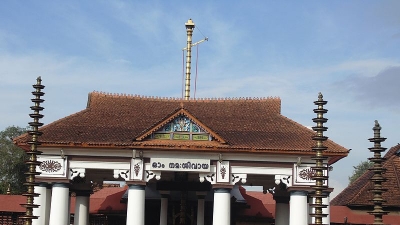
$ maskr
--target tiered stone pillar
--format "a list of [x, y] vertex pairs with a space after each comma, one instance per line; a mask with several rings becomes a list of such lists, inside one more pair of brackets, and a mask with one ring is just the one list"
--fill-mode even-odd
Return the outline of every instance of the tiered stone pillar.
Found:
[[198, 192], [197, 195], [198, 199], [197, 216], [197, 225], [204, 225], [204, 210], [205, 198], [206, 192]]
[[168, 207], [168, 196], [169, 198], [168, 192], [160, 192], [161, 196], [160, 216], [160, 225], [167, 225]]
[[89, 225], [89, 213], [90, 199], [90, 195], [91, 191], [76, 191], [75, 211], [74, 218], [74, 225]]
[[32, 221], [32, 225], [48, 225], [49, 223], [50, 208], [51, 198], [51, 189], [50, 189], [48, 184], [46, 183], [40, 183], [39, 186], [34, 186], [35, 193], [41, 194], [39, 196], [35, 197], [34, 198], [34, 204], [39, 205], [39, 207], [33, 209], [33, 215], [38, 216], [40, 217], [37, 219], [33, 219]]
[[307, 192], [305, 191], [291, 191], [290, 194], [290, 215], [289, 224], [292, 225], [307, 225], [308, 223], [308, 213], [307, 215], [308, 210], [307, 197]]
[[145, 223], [145, 185], [134, 184], [130, 184], [129, 186], [128, 193], [127, 216], [126, 225], [144, 225]]
[[69, 211], [69, 184], [67, 183], [55, 183], [52, 187], [51, 205], [50, 214], [50, 219], [49, 224], [52, 225], [69, 225], [69, 216], [70, 218]]
[[289, 215], [290, 217], [289, 211], [290, 213], [289, 204], [289, 197], [283, 196], [274, 196], [274, 199], [276, 203], [275, 206], [275, 225], [289, 225]]
[[213, 225], [230, 225], [231, 213], [231, 193], [230, 195], [231, 188], [215, 188], [214, 191], [214, 196], [213, 217]]

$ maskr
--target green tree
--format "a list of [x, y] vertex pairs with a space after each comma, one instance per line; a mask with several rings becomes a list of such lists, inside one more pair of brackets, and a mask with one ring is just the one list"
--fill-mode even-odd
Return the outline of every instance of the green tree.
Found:
[[349, 184], [353, 183], [356, 180], [362, 175], [370, 168], [373, 166], [373, 163], [369, 161], [361, 161], [357, 166], [353, 166], [354, 169], [352, 175], [348, 177], [349, 181]]
[[25, 191], [23, 184], [25, 181], [25, 177], [24, 173], [27, 169], [25, 162], [27, 155], [24, 150], [18, 147], [13, 144], [13, 138], [14, 138], [26, 132], [26, 129], [14, 126], [11, 126], [0, 132], [0, 193], [5, 194], [9, 186], [12, 194], [20, 194]]

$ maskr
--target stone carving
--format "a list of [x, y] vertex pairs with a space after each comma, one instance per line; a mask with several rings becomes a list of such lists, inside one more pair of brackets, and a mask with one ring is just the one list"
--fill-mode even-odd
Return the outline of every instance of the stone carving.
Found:
[[44, 171], [48, 173], [53, 173], [61, 170], [62, 166], [59, 162], [52, 160], [46, 160], [41, 163], [39, 167], [40, 169], [40, 170]]
[[120, 177], [127, 181], [128, 179], [129, 181], [130, 170], [125, 170], [118, 169], [114, 170], [114, 178], [117, 179]]
[[307, 168], [305, 169], [304, 169], [300, 171], [299, 172], [299, 177], [305, 180], [312, 180], [312, 178], [315, 174], [315, 171], [311, 168]]
[[134, 167], [134, 171], [136, 176], [139, 176], [140, 168], [141, 168], [139, 164], [135, 164]]
[[160, 180], [161, 178], [161, 171], [150, 171], [146, 170], [146, 182], [147, 182], [152, 179], [155, 178], [156, 180]]
[[292, 182], [291, 179], [291, 175], [275, 175], [275, 184], [278, 185], [283, 185], [287, 187], [291, 186], [292, 185], [291, 182]]
[[247, 174], [234, 174], [230, 175], [232, 176], [231, 184], [235, 184], [239, 182], [239, 180], [242, 184], [246, 183], [247, 179]]
[[220, 172], [223, 180], [224, 178], [225, 180], [226, 170], [225, 165], [224, 167], [223, 165], [221, 169], [220, 168]]
[[211, 164], [210, 171], [210, 172], [203, 173], [199, 173], [199, 178], [200, 182], [204, 182], [206, 180], [212, 184], [216, 184], [217, 178], [217, 173], [216, 166], [212, 165]]
[[69, 179], [72, 180], [79, 175], [80, 178], [84, 178], [85, 176], [85, 169], [83, 168], [78, 169], [70, 168]]
[[271, 194], [275, 194], [275, 191], [276, 187], [273, 187], [266, 190], [263, 190], [264, 195], [265, 194], [270, 193]]

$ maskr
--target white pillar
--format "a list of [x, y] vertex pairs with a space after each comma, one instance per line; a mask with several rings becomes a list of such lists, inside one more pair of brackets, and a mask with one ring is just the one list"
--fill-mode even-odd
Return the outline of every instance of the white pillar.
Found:
[[48, 225], [49, 225], [50, 216], [51, 204], [52, 189], [52, 185], [48, 184], [47, 183], [46, 190], [46, 202], [45, 219], [45, 223], [43, 224]]
[[327, 214], [327, 217], [323, 217], [322, 219], [322, 223], [325, 224], [330, 224], [330, 201], [329, 192], [326, 197], [322, 199], [322, 204], [327, 205], [327, 208], [323, 208], [322, 212], [323, 214]]
[[294, 191], [290, 192], [290, 215], [289, 224], [292, 225], [307, 225], [308, 223], [308, 215], [307, 192], [303, 191]]
[[275, 225], [289, 225], [289, 215], [290, 217], [289, 210], [289, 197], [279, 196], [274, 196], [275, 202], [276, 202], [275, 207]]
[[310, 205], [314, 204], [314, 198], [311, 196], [309, 196], [308, 199], [308, 209], [307, 213], [308, 217], [308, 224], [312, 224], [315, 223], [315, 217], [310, 216], [311, 213], [312, 215], [315, 211], [313, 207]]
[[198, 199], [197, 216], [197, 225], [204, 225], [204, 208], [205, 198], [204, 200], [205, 196], [203, 195], [198, 195]]
[[213, 225], [230, 225], [231, 211], [231, 197], [230, 193], [231, 189], [227, 188], [217, 188], [215, 189], [214, 190], [214, 196], [213, 217]]
[[160, 225], [167, 225], [168, 206], [168, 195], [166, 194], [161, 194], [161, 198], [160, 215]]
[[145, 186], [143, 185], [129, 185], [128, 194], [127, 215], [126, 225], [144, 225], [145, 219]]
[[67, 183], [54, 183], [52, 189], [50, 217], [49, 225], [69, 225], [69, 188]]
[[81, 192], [76, 192], [75, 210], [74, 219], [74, 225], [89, 225], [89, 216], [90, 196], [90, 191], [83, 191]]
[[40, 195], [36, 197], [34, 197], [34, 204], [40, 206], [37, 208], [33, 208], [33, 214], [34, 216], [38, 216], [40, 218], [32, 220], [32, 225], [48, 225], [49, 217], [48, 219], [49, 214], [50, 204], [48, 204], [50, 197], [50, 195], [48, 195], [47, 188], [48, 184], [46, 183], [40, 183], [39, 186], [35, 186], [34, 188], [34, 192]]

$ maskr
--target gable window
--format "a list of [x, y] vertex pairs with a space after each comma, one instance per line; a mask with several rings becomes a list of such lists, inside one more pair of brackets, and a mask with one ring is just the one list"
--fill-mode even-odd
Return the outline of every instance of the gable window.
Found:
[[173, 120], [169, 123], [164, 126], [154, 133], [152, 134], [151, 139], [178, 140], [185, 140], [204, 141], [208, 141], [213, 139], [205, 130], [195, 123], [192, 120], [185, 116], [181, 115]]

